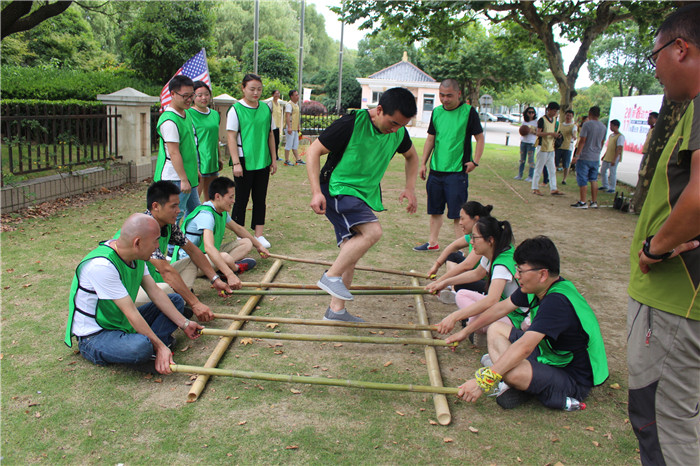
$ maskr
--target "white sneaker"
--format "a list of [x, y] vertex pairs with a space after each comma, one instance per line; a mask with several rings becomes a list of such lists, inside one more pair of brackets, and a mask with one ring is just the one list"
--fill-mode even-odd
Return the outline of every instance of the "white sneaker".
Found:
[[511, 388], [505, 383], [506, 382], [500, 381], [498, 385], [494, 391], [486, 396], [493, 397], [497, 397], [501, 395]]
[[271, 245], [267, 239], [263, 236], [261, 235], [262, 236], [258, 236], [254, 237], [261, 243], [261, 245], [267, 249], [268, 249], [272, 246]]
[[483, 355], [480, 362], [481, 362], [482, 366], [486, 367], [490, 367], [493, 366], [493, 363], [490, 357], [489, 353], [487, 353]]
[[447, 304], [455, 304], [456, 302], [456, 292], [450, 289], [445, 289], [441, 290], [438, 296], [438, 300], [442, 303]]

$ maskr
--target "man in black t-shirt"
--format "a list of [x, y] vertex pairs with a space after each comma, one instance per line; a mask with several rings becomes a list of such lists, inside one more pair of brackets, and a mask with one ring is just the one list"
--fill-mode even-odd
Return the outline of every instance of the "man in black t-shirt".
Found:
[[[506, 409], [512, 409], [535, 395], [546, 407], [570, 410], [586, 407], [581, 402], [589, 393], [592, 387], [603, 383], [608, 377], [607, 359], [597, 318], [585, 300], [570, 282], [559, 276], [559, 256], [555, 246], [549, 238], [541, 236], [521, 242], [513, 255], [517, 264], [516, 273], [520, 286], [509, 298], [496, 304], [480, 315], [474, 323], [476, 329], [491, 324], [488, 330], [489, 358], [483, 357], [481, 362], [487, 366], [478, 370], [475, 378], [460, 386], [459, 397], [467, 401], [476, 401], [484, 392], [497, 394], [497, 404]], [[526, 331], [495, 321], [519, 307], [529, 308], [532, 323]]]
[[[316, 284], [332, 296], [331, 303], [324, 316], [325, 320], [362, 321], [345, 310], [345, 302], [354, 299], [348, 290], [352, 282], [355, 265], [372, 246], [381, 238], [382, 230], [374, 211], [384, 211], [380, 183], [389, 164], [396, 152], [402, 153], [405, 159], [406, 185], [398, 200], [408, 199], [408, 213], [416, 212], [415, 182], [418, 170], [418, 156], [405, 128], [416, 113], [415, 97], [407, 89], [393, 88], [384, 92], [376, 108], [368, 110], [360, 110], [338, 120], [322, 133], [307, 151], [307, 170], [312, 194], [311, 207], [316, 214], [325, 214], [334, 227], [340, 252], [333, 264]], [[320, 157], [328, 153], [326, 164], [320, 169]]]
[[[414, 251], [439, 251], [438, 237], [443, 223], [443, 215], [447, 204], [447, 218], [453, 220], [455, 238], [461, 238], [463, 234], [459, 224], [460, 210], [468, 198], [468, 174], [477, 167], [483, 153], [485, 141], [483, 131], [477, 111], [468, 104], [461, 102], [461, 92], [458, 81], [446, 78], [439, 87], [439, 97], [442, 105], [435, 108], [432, 112], [419, 175], [425, 181], [430, 161], [430, 172], [426, 182], [427, 202], [427, 212], [430, 216], [430, 228], [428, 242], [414, 247]], [[472, 156], [472, 135], [476, 141], [476, 148], [474, 156]]]

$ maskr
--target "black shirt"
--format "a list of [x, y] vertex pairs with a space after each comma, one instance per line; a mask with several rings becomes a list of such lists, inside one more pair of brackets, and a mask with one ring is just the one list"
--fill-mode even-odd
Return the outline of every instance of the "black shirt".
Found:
[[[355, 118], [357, 111], [346, 115], [335, 121], [319, 135], [319, 141], [330, 151], [326, 162], [320, 172], [320, 181], [324, 184], [329, 182], [332, 171], [340, 161], [346, 149], [354, 130]], [[398, 153], [405, 153], [413, 146], [408, 131], [406, 130], [402, 141], [397, 150]], [[377, 133], [381, 133], [378, 129], [372, 125]]]
[[[587, 350], [589, 337], [584, 331], [581, 323], [570, 301], [562, 293], [550, 293], [540, 302], [534, 318], [528, 331], [534, 331], [544, 334], [544, 338], [554, 350], [573, 353], [573, 359], [567, 366], [562, 367], [579, 385], [593, 387], [593, 373]], [[528, 303], [527, 295], [518, 289], [509, 297], [515, 306], [535, 308], [539, 299], [535, 296], [532, 303]], [[558, 281], [564, 280], [561, 277]]]

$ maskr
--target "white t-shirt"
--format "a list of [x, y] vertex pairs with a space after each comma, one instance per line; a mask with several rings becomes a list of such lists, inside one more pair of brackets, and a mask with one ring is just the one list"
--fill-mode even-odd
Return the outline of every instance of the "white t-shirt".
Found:
[[[506, 281], [503, 295], [509, 296], [519, 287], [513, 276], [508, 269], [508, 268], [502, 265], [495, 265], [491, 278], [491, 282], [497, 279], [502, 279]], [[491, 264], [487, 257], [483, 256], [480, 261], [480, 266], [486, 270], [487, 274], [489, 273]]]
[[[227, 115], [226, 131], [233, 131], [237, 132], [237, 141], [239, 159], [244, 157], [242, 149], [241, 135], [239, 130], [240, 126], [237, 114], [235, 110], [232, 106]], [[244, 106], [248, 108], [258, 108], [249, 105], [243, 100], [237, 101]], [[277, 128], [273, 118], [271, 118], [271, 131]]]
[[[196, 246], [199, 247], [203, 239], [204, 230], [209, 230], [213, 232], [215, 225], [215, 219], [213, 213], [207, 210], [202, 210], [187, 224], [186, 238]], [[179, 251], [178, 258], [181, 259], [188, 257], [188, 254], [181, 248]], [[232, 221], [232, 219], [228, 212], [224, 212], [227, 224]], [[208, 201], [202, 204], [214, 208], [212, 201]]]
[[536, 135], [535, 135], [537, 127], [537, 119], [534, 119], [534, 120], [522, 123], [525, 125], [531, 126], [531, 133], [526, 136], [521, 136], [521, 142], [529, 143], [530, 144], [534, 144], [536, 141]]
[[[119, 273], [115, 266], [107, 259], [102, 257], [97, 257], [84, 264], [81, 269], [79, 276], [79, 282], [81, 287], [87, 290], [94, 291], [95, 293], [86, 292], [79, 288], [76, 292], [75, 303], [76, 308], [88, 313], [93, 313], [91, 318], [77, 311], [75, 311], [72, 331], [75, 336], [86, 336], [97, 332], [103, 329], [96, 322], [94, 318], [94, 312], [96, 308], [98, 299], [107, 300], [114, 300], [126, 297], [128, 293], [120, 279]], [[148, 267], [143, 263], [144, 275], [149, 275]]]
[[[162, 138], [165, 143], [169, 142], [180, 143], [179, 132], [176, 123], [170, 120], [165, 120], [160, 127], [160, 131]], [[166, 144], [164, 144], [166, 158], [161, 177], [161, 179], [171, 181], [181, 181], [171, 162], [170, 155]], [[167, 107], [163, 112], [172, 112], [184, 118], [185, 114], [178, 112], [171, 107]], [[195, 144], [197, 141], [196, 130], [192, 129], [195, 133]]]

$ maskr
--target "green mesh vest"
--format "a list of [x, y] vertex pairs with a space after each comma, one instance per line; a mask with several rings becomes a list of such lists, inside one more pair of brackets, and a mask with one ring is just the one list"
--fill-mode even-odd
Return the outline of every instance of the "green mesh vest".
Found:
[[220, 116], [217, 111], [212, 110], [206, 115], [191, 107], [185, 111], [192, 119], [196, 131], [199, 154], [199, 172], [205, 175], [214, 173], [219, 170], [219, 132]]
[[363, 200], [374, 211], [384, 211], [380, 183], [390, 162], [404, 138], [406, 129], [402, 127], [396, 133], [382, 134], [372, 125], [368, 110], [360, 110], [355, 113], [355, 120], [353, 132], [343, 155], [338, 164], [332, 172], [329, 183], [329, 191], [332, 196], [345, 195], [351, 195]]
[[431, 170], [443, 172], [460, 172], [464, 171], [463, 161], [466, 132], [471, 106], [467, 104], [463, 104], [452, 110], [446, 110], [443, 106], [439, 106], [433, 110], [432, 119], [436, 132], [434, 149], [431, 157], [430, 166]]
[[[159, 239], [159, 246], [158, 248], [163, 255], [167, 255], [167, 249], [170, 239], [172, 232], [172, 225], [166, 225], [166, 235], [164, 236], [161, 235]], [[146, 265], [152, 278], [153, 278], [155, 282], [160, 283], [165, 281], [154, 265], [150, 261], [146, 261]], [[120, 230], [114, 235], [113, 239], [118, 239], [120, 236]], [[164, 231], [161, 229], [161, 233]]]
[[268, 167], [272, 162], [269, 145], [269, 136], [271, 129], [271, 123], [272, 115], [268, 105], [260, 105], [256, 108], [251, 108], [244, 105], [237, 101], [232, 107], [236, 112], [239, 122], [239, 131], [242, 149], [245, 160], [245, 166], [246, 170], [258, 170]]
[[88, 316], [94, 315], [95, 322], [104, 329], [122, 331], [126, 333], [136, 333], [124, 314], [112, 300], [98, 300], [96, 309], [78, 309], [75, 304], [76, 293], [80, 285], [79, 280], [80, 270], [87, 261], [100, 257], [106, 258], [113, 264], [119, 273], [121, 281], [133, 301], [136, 297], [143, 277], [144, 263], [140, 260], [135, 260], [133, 267], [126, 264], [121, 258], [116, 251], [102, 242], [99, 246], [88, 254], [77, 266], [70, 291], [69, 304], [69, 314], [64, 342], [72, 348], [72, 329], [75, 312], [79, 312]]
[[[188, 215], [182, 224], [181, 228], [183, 233], [194, 236], [201, 236], [200, 232], [191, 232], [187, 230], [187, 228], [191, 221], [202, 211], [208, 211], [214, 216], [215, 224], [213, 232], [214, 236], [214, 245], [217, 250], [220, 249], [226, 229], [226, 212], [219, 213], [211, 205], [203, 204], [200, 205]], [[175, 263], [178, 259], [180, 247], [178, 245], [174, 250], [171, 263]], [[206, 254], [205, 246], [202, 239], [200, 239], [198, 246], [201, 251]]]
[[159, 118], [157, 125], [157, 132], [160, 137], [158, 158], [154, 176], [154, 181], [161, 181], [166, 159], [165, 145], [160, 130], [161, 125], [166, 121], [173, 121], [177, 126], [180, 140], [179, 144], [179, 148], [188, 181], [192, 188], [198, 186], [198, 169], [197, 165], [198, 155], [198, 151], [191, 117], [186, 112], [184, 118], [177, 114], [171, 111], [164, 111]]
[[[515, 278], [516, 268], [516, 264], [513, 257], [514, 251], [512, 244], [509, 248], [499, 254], [491, 263], [489, 274], [489, 283], [495, 266], [497, 265], [501, 265], [507, 268], [509, 272], [513, 275], [513, 279], [517, 284], [518, 282]], [[523, 321], [528, 314], [528, 312], [524, 312], [517, 307], [514, 311], [510, 312], [507, 316], [511, 321], [515, 328], [520, 328]], [[501, 298], [502, 301], [509, 298], [504, 288]]]
[[[589, 336], [587, 350], [593, 373], [593, 381], [596, 386], [601, 384], [608, 378], [609, 374], [606, 353], [598, 321], [590, 306], [570, 281], [564, 279], [553, 284], [546, 294], [557, 293], [563, 294], [572, 305], [584, 331]], [[569, 352], [558, 351], [551, 347], [548, 341], [545, 337], [539, 344], [540, 355], [537, 359], [541, 363], [560, 367], [565, 366], [572, 361], [573, 355]], [[531, 318], [533, 322], [539, 306], [539, 302], [530, 307]]]

